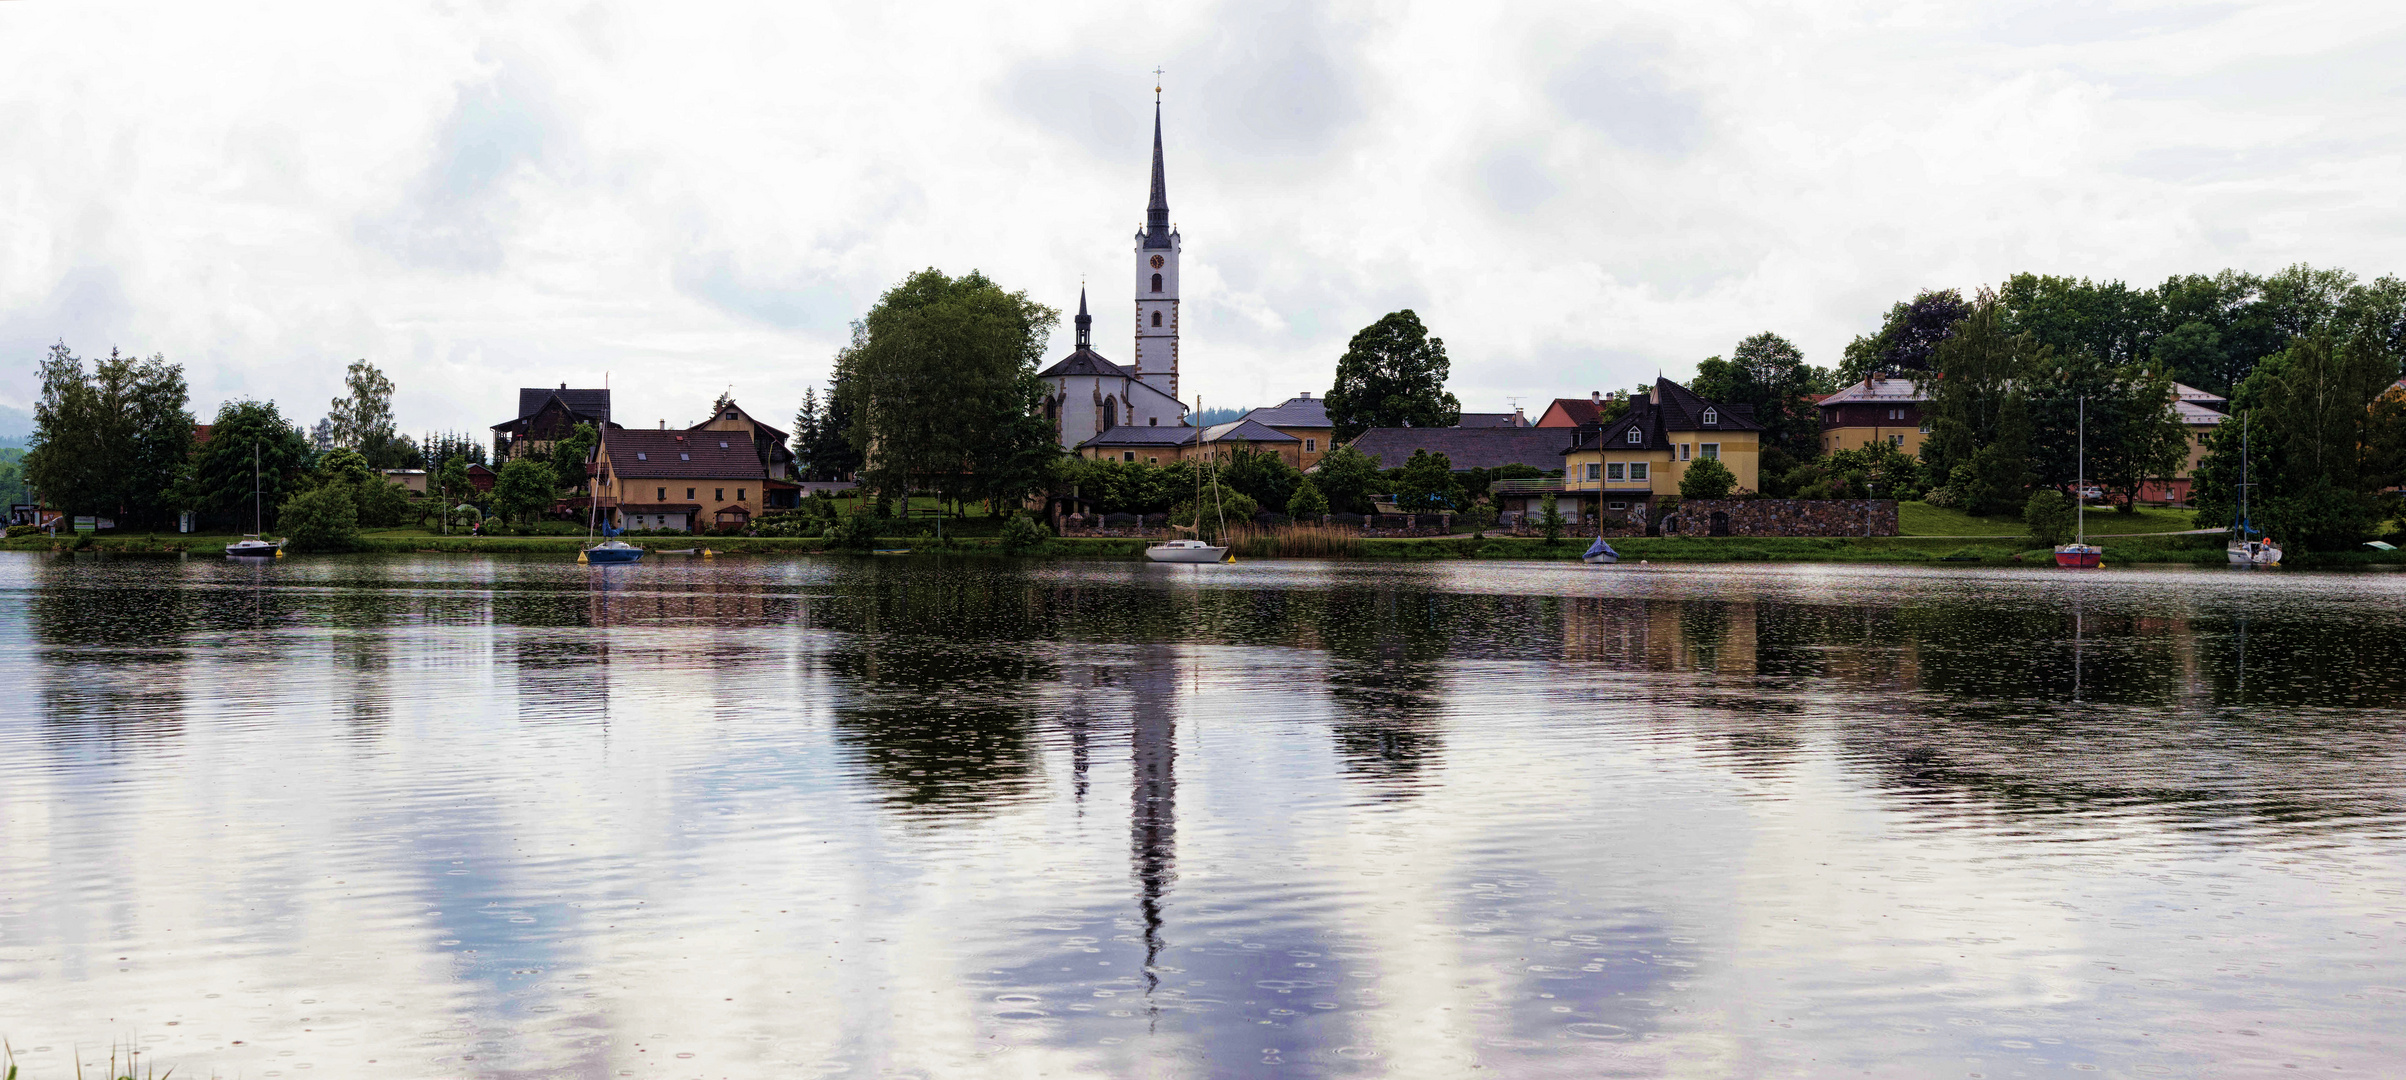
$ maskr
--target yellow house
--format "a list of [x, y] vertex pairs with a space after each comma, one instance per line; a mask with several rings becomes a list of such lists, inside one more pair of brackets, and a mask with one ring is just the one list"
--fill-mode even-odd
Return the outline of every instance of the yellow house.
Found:
[[1606, 526], [1620, 521], [1647, 522], [1662, 496], [1677, 496], [1682, 479], [1697, 460], [1717, 460], [1734, 475], [1736, 488], [1758, 491], [1761, 427], [1753, 418], [1751, 406], [1707, 403], [1683, 385], [1659, 378], [1645, 401], [1633, 401], [1627, 413], [1602, 427], [1580, 429], [1573, 444], [1564, 452], [1564, 491], [1599, 514]]
[[1913, 379], [1898, 377], [1873, 377], [1820, 399], [1821, 450], [1826, 453], [1885, 443], [1909, 456], [1917, 456], [1930, 431], [1923, 412], [1929, 397]]
[[1272, 429], [1293, 439], [1295, 446], [1280, 448], [1299, 469], [1311, 469], [1332, 449], [1333, 425], [1327, 413], [1325, 400], [1313, 397], [1308, 391], [1277, 405], [1252, 409], [1242, 418]]

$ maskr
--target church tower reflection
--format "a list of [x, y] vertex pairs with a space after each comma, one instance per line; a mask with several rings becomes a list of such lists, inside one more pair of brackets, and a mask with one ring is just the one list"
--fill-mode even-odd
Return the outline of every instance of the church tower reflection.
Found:
[[1157, 960], [1163, 949], [1163, 908], [1165, 896], [1175, 879], [1177, 658], [1170, 645], [1144, 645], [1130, 674], [1131, 728], [1131, 858], [1138, 889], [1138, 906], [1145, 943], [1144, 979], [1148, 1000], [1158, 988]]

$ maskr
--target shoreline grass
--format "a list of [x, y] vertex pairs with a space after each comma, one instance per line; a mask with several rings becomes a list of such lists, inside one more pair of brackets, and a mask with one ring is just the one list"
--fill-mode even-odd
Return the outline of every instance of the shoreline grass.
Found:
[[[1843, 563], [1966, 566], [2048, 565], [2051, 553], [2030, 543], [2027, 537], [1897, 536], [1893, 537], [1632, 537], [1612, 539], [1624, 562], [1705, 563]], [[1281, 529], [1238, 528], [1227, 539], [1239, 559], [1311, 558], [1374, 561], [1491, 560], [1568, 561], [1581, 557], [1588, 541], [1567, 537], [1556, 543], [1518, 537], [1364, 538], [1342, 529], [1304, 526]], [[1058, 537], [1039, 550], [1012, 554], [987, 537], [953, 538], [932, 544], [924, 537], [888, 537], [879, 546], [913, 550], [913, 557], [951, 556], [1116, 559], [1140, 558], [1150, 539]], [[81, 538], [20, 537], [0, 543], [0, 550], [39, 553], [93, 553], [116, 556], [216, 556], [232, 536], [162, 534]], [[540, 554], [570, 557], [586, 543], [583, 536], [471, 537], [388, 535], [365, 536], [354, 554]], [[2223, 535], [2169, 534], [2104, 540], [2106, 565], [2226, 565]], [[657, 551], [705, 546], [719, 556], [790, 556], [871, 557], [865, 552], [828, 551], [819, 538], [673, 536], [630, 538], [629, 542]], [[2359, 550], [2293, 554], [2286, 564], [2296, 568], [2406, 565], [2406, 551]]]

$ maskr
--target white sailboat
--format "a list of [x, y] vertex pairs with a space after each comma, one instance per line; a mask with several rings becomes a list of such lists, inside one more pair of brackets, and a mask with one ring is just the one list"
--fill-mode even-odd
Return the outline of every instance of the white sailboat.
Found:
[[[1145, 551], [1146, 559], [1158, 563], [1211, 564], [1229, 561], [1227, 546], [1210, 544], [1200, 539], [1202, 515], [1201, 495], [1203, 462], [1199, 459], [1201, 438], [1203, 432], [1201, 398], [1196, 401], [1196, 419], [1195, 447], [1198, 456], [1197, 469], [1195, 539], [1182, 539], [1149, 546]], [[1218, 489], [1214, 483], [1215, 513], [1218, 509]], [[1220, 533], [1225, 535], [1225, 522], [1222, 514]]]
[[225, 552], [230, 557], [272, 558], [282, 557], [285, 540], [267, 540], [263, 534], [262, 487], [259, 448], [255, 441], [254, 446], [254, 532], [235, 543], [226, 545]]
[[2102, 547], [2088, 544], [2085, 538], [2085, 493], [2087, 489], [2085, 477], [2085, 396], [2079, 400], [2079, 445], [2075, 491], [2077, 526], [2075, 542], [2053, 549], [2058, 567], [2077, 568], [2095, 568], [2101, 565]]
[[2253, 527], [2248, 514], [2249, 478], [2249, 434], [2247, 415], [2243, 413], [2243, 452], [2237, 516], [2233, 528], [2233, 538], [2227, 545], [2227, 557], [2231, 566], [2279, 566], [2283, 551], [2276, 544]]

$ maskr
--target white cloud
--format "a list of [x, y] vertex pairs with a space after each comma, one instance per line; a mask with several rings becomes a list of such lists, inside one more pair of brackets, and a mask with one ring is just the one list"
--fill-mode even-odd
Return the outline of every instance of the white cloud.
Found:
[[1752, 332], [1778, 330], [1827, 364], [1892, 301], [1927, 286], [1971, 287], [2023, 269], [2151, 282], [2176, 272], [2312, 263], [2392, 274], [2406, 214], [2399, 201], [2403, 11], [2378, 4], [1685, 5], [1647, 10], [1321, 3], [1163, 8], [714, 6], [707, 11], [546, 5], [0, 5], [0, 106], [18, 120], [0, 130], [0, 404], [30, 401], [32, 362], [49, 342], [164, 353], [189, 365], [198, 411], [250, 394], [314, 418], [351, 358], [371, 357], [396, 377], [404, 426], [482, 428], [510, 411], [515, 386], [612, 380], [648, 419], [688, 422], [722, 386], [774, 418], [824, 373], [850, 319], [914, 268], [977, 269], [1066, 311], [1087, 278], [1105, 355], [1124, 355], [1128, 238], [1143, 214], [1151, 68], [1165, 66], [1169, 184], [1190, 259], [1185, 385], [1213, 401], [1265, 403], [1324, 385], [1350, 332], [1397, 307], [1413, 306], [1454, 351], [1456, 391], [1476, 409], [1680, 374]]

